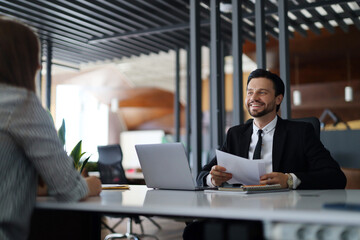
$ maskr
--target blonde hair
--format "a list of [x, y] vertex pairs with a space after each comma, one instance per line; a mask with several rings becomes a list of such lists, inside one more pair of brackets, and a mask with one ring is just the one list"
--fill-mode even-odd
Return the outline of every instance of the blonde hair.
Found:
[[18, 87], [22, 87], [35, 92], [35, 76], [39, 66], [39, 41], [37, 36], [34, 31], [32, 31], [30, 27], [16, 20], [1, 16], [0, 17], [0, 83], [4, 83]]

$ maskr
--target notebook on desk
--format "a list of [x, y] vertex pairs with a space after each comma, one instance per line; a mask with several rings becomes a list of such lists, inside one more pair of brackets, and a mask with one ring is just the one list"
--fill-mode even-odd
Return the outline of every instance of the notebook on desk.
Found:
[[213, 192], [220, 193], [230, 193], [249, 194], [264, 193], [283, 192], [289, 191], [289, 189], [285, 188], [287, 189], [281, 188], [281, 184], [275, 184], [271, 185], [243, 185], [239, 187], [219, 187], [218, 190], [208, 190], [205, 192], [215, 193]]
[[193, 178], [185, 151], [184, 146], [180, 143], [168, 143], [166, 144], [143, 144], [135, 145], [136, 150], [147, 187], [161, 189], [184, 190], [199, 190], [210, 189], [205, 187], [197, 187]]

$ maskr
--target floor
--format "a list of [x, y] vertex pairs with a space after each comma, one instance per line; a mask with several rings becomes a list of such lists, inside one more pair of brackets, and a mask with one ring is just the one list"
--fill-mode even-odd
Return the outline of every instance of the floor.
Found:
[[[157, 217], [152, 217], [153, 220], [160, 225], [162, 229], [160, 230], [152, 223], [144, 217], [139, 217], [142, 219], [142, 223], [144, 230], [145, 234], [155, 235], [158, 240], [182, 240], [182, 233], [185, 226], [184, 221], [171, 219], [167, 218]], [[115, 229], [117, 233], [126, 233], [127, 221], [128, 219], [126, 219]], [[106, 217], [106, 221], [108, 222], [108, 225], [112, 226], [119, 220], [116, 218], [112, 218]], [[139, 224], [135, 224], [133, 221], [133, 232], [140, 234], [141, 230]], [[110, 231], [103, 229], [102, 232], [102, 240], [103, 240]], [[142, 240], [153, 240], [156, 238], [146, 237], [141, 237]]]

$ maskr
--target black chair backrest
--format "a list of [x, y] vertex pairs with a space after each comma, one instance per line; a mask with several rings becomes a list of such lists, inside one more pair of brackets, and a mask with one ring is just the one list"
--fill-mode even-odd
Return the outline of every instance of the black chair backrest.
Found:
[[122, 163], [123, 154], [121, 148], [119, 144], [113, 144], [115, 145], [98, 146], [98, 152], [99, 156], [98, 163], [100, 175], [101, 182], [104, 184], [127, 184], [128, 180], [126, 179], [125, 172], [123, 168]]
[[321, 127], [319, 119], [315, 117], [307, 117], [303, 118], [291, 119], [294, 121], [300, 121], [307, 122], [312, 124], [314, 128], [316, 136], [320, 139], [320, 129]]

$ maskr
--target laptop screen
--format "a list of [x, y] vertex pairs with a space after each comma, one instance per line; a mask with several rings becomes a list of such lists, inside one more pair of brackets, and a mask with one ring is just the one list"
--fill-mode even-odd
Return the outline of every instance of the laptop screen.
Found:
[[196, 186], [195, 182], [192, 176], [188, 161], [184, 147], [181, 143], [168, 143], [164, 144], [141, 144], [135, 145], [136, 150], [145, 180], [147, 186], [151, 188], [168, 189], [191, 190], [195, 190]]

